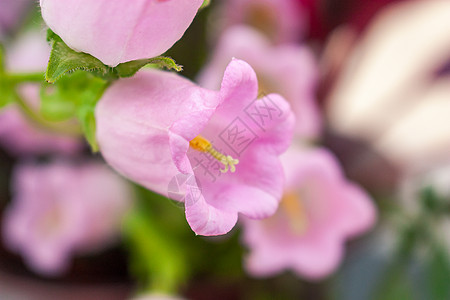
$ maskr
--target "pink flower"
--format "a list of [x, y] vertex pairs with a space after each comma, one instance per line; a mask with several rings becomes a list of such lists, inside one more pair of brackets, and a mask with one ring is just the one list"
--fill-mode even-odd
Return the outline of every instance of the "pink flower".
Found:
[[273, 41], [277, 43], [294, 42], [300, 40], [303, 34], [306, 21], [302, 6], [297, 0], [228, 0], [222, 2], [222, 7], [220, 7], [219, 16], [218, 20], [221, 26], [226, 28], [238, 24], [246, 24], [258, 29]]
[[173, 197], [170, 182], [186, 181], [175, 200], [184, 200], [187, 220], [194, 232], [203, 235], [217, 235], [227, 233], [235, 225], [239, 212], [251, 218], [263, 218], [275, 213], [281, 195], [284, 181], [281, 165], [278, 156], [285, 151], [291, 141], [294, 119], [288, 104], [280, 95], [272, 94], [257, 101], [257, 81], [255, 73], [247, 63], [234, 59], [226, 69], [220, 92], [203, 89], [178, 75], [156, 70], [146, 70], [129, 79], [121, 80], [110, 87], [96, 107], [97, 137], [103, 156], [111, 166], [130, 179], [161, 194]]
[[[71, 154], [79, 150], [82, 146], [81, 140], [77, 138], [64, 136], [39, 129], [27, 119], [17, 106], [16, 104], [12, 103], [0, 110], [0, 145], [13, 154], [18, 155], [39, 154], [53, 152], [67, 153]], [[33, 72], [44, 71], [47, 63], [50, 50], [48, 45], [45, 41], [45, 37], [35, 32], [31, 32], [26, 34], [7, 50], [7, 55], [6, 68], [12, 72]], [[38, 111], [40, 100], [39, 93], [40, 85], [32, 84], [23, 84], [19, 90], [20, 94], [27, 103]]]
[[330, 153], [323, 149], [303, 150], [291, 148], [282, 157], [287, 182], [280, 208], [274, 216], [268, 219], [260, 221], [245, 219], [244, 224], [244, 242], [251, 250], [246, 262], [247, 271], [256, 276], [265, 276], [272, 275], [286, 269], [291, 269], [299, 275], [312, 279], [319, 279], [331, 273], [337, 266], [342, 257], [345, 239], [363, 233], [374, 225], [376, 212], [372, 203], [367, 194], [354, 184], [347, 181], [344, 177], [336, 160]]
[[121, 219], [130, 203], [130, 194], [127, 186], [124, 181], [102, 164], [98, 163], [88, 163], [76, 165], [60, 161], [46, 165], [39, 165], [27, 164], [19, 166], [16, 170], [13, 179], [13, 201], [7, 209], [4, 216], [4, 234], [6, 245], [11, 249], [22, 254], [28, 265], [37, 272], [47, 275], [56, 275], [66, 270], [69, 263], [70, 256], [76, 253], [81, 253], [97, 251], [113, 242], [119, 233]]
[[62, 38], [67, 45], [75, 50], [91, 54], [107, 65], [114, 66], [124, 62], [158, 56], [170, 48], [174, 43], [180, 39], [194, 18], [204, 0], [143, 0], [135, 1], [119, 0], [113, 1], [105, 0], [99, 1], [83, 0], [40, 0], [44, 20], [51, 29]]
[[224, 33], [219, 42], [211, 61], [200, 74], [199, 81], [205, 87], [213, 89], [220, 87], [221, 76], [229, 60], [234, 57], [247, 61], [254, 69], [258, 77], [260, 94], [279, 93], [289, 101], [297, 119], [295, 131], [297, 137], [306, 138], [313, 138], [319, 135], [321, 127], [321, 121], [315, 97], [315, 90], [318, 74], [315, 58], [312, 53], [307, 47], [294, 44], [286, 44], [274, 47], [267, 38], [257, 31], [245, 26], [235, 26]]
[[11, 30], [18, 25], [18, 23], [22, 20], [25, 15], [26, 10], [31, 7], [33, 1], [29, 0], [1, 0], [0, 11], [0, 40], [3, 40], [3, 37]]

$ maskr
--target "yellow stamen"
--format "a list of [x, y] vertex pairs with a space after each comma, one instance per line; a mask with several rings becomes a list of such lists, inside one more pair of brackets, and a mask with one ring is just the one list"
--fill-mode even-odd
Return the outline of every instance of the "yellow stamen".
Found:
[[227, 173], [229, 169], [232, 173], [236, 171], [235, 165], [239, 164], [239, 160], [234, 158], [229, 155], [225, 155], [216, 150], [212, 145], [211, 142], [206, 139], [200, 135], [199, 135], [190, 141], [190, 147], [198, 151], [208, 153], [224, 165], [224, 169], [219, 170], [223, 173]]
[[306, 230], [308, 221], [304, 205], [299, 197], [298, 193], [291, 192], [289, 193], [285, 193], [282, 199], [281, 203], [281, 207], [287, 216], [291, 225], [291, 227], [295, 233], [300, 234], [304, 233]]

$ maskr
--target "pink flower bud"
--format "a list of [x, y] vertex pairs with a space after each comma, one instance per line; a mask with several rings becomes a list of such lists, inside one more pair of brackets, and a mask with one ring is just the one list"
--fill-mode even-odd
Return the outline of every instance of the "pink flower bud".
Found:
[[116, 1], [100, 0], [95, 1], [87, 0], [40, 0], [42, 15], [46, 23], [54, 32], [60, 36], [67, 45], [77, 51], [85, 52], [97, 58], [107, 65], [114, 66], [124, 62], [158, 56], [170, 48], [174, 43], [180, 39], [192, 21], [203, 0], [170, 0], [166, 1], [154, 0], [142, 0], [132, 1], [120, 0]]

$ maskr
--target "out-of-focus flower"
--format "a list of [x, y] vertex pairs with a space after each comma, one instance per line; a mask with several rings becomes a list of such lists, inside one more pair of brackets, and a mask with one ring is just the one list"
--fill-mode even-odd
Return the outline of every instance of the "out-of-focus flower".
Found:
[[294, 44], [285, 44], [274, 47], [267, 38], [257, 31], [249, 27], [243, 26], [234, 26], [226, 31], [221, 38], [211, 61], [204, 69], [198, 78], [201, 85], [211, 89], [220, 88], [220, 79], [229, 61], [233, 57], [244, 60], [250, 64], [258, 76], [260, 94], [279, 93], [289, 101], [296, 117], [296, 123], [295, 134], [301, 138], [313, 138], [319, 135], [321, 124], [319, 113], [314, 96], [317, 79], [317, 67], [313, 54], [307, 47]]
[[131, 194], [126, 183], [103, 164], [97, 163], [86, 163], [76, 166], [67, 162], [60, 161], [46, 165], [25, 164], [18, 167], [15, 172], [13, 180], [13, 202], [5, 211], [3, 228], [6, 245], [12, 250], [21, 253], [29, 266], [37, 272], [47, 275], [55, 275], [65, 271], [68, 267], [71, 255], [78, 253], [83, 253], [97, 251], [111, 244], [117, 237], [122, 217], [130, 204]]
[[[80, 138], [69, 137], [40, 130], [26, 118], [16, 104], [12, 103], [0, 110], [0, 144], [12, 154], [16, 155], [37, 154], [53, 152], [69, 153], [73, 153], [79, 150], [82, 146]], [[25, 35], [7, 50], [6, 68], [12, 72], [37, 72], [45, 70], [46, 64], [48, 60], [50, 50], [44, 36], [35, 32], [30, 32]], [[19, 92], [25, 102], [36, 110], [39, 110], [39, 85], [33, 84], [24, 84], [19, 88]]]
[[32, 5], [33, 1], [29, 0], [0, 0], [0, 41], [4, 39], [8, 32], [12, 30], [21, 20], [24, 16], [27, 9]]
[[279, 43], [300, 41], [303, 33], [306, 21], [300, 3], [296, 0], [228, 0], [222, 2], [217, 15], [214, 15], [214, 22], [217, 22], [220, 28], [216, 30], [221, 31], [225, 28], [238, 24], [246, 24], [258, 29], [274, 42]]
[[42, 15], [46, 23], [54, 32], [60, 36], [67, 45], [75, 50], [91, 54], [107, 65], [114, 66], [124, 62], [158, 56], [170, 48], [174, 43], [180, 39], [191, 23], [204, 0], [172, 0], [168, 1], [156, 0], [145, 0], [133, 1], [132, 6], [128, 0], [113, 1], [105, 0], [93, 2], [89, 0], [40, 0]]
[[374, 225], [376, 214], [373, 204], [367, 194], [354, 184], [345, 179], [336, 160], [328, 151], [319, 148], [307, 150], [303, 150], [294, 146], [289, 149], [282, 157], [287, 182], [280, 208], [273, 217], [261, 221], [244, 219], [244, 243], [251, 249], [246, 262], [247, 271], [256, 276], [264, 276], [273, 275], [287, 269], [291, 269], [301, 276], [312, 279], [318, 279], [328, 275], [335, 270], [342, 257], [345, 240], [368, 230]]
[[235, 224], [239, 213], [257, 219], [268, 217], [275, 212], [281, 197], [284, 182], [281, 165], [278, 156], [286, 150], [292, 139], [294, 117], [287, 102], [279, 95], [271, 94], [257, 101], [258, 84], [255, 73], [248, 64], [240, 60], [233, 60], [226, 69], [220, 92], [203, 89], [178, 75], [156, 70], [147, 70], [130, 79], [121, 80], [110, 87], [99, 102], [96, 109], [97, 137], [102, 154], [111, 166], [132, 180], [161, 194], [168, 195], [168, 184], [182, 175], [192, 174], [195, 178], [179, 193], [185, 196], [186, 217], [193, 231], [202, 235], [216, 235], [228, 233]]
[[450, 76], [436, 76], [437, 71], [448, 62], [450, 47], [450, 2], [437, 0], [405, 2], [391, 7], [379, 15], [362, 40], [358, 43], [341, 73], [335, 88], [328, 98], [328, 109], [332, 128], [342, 134], [363, 140], [371, 144], [378, 151], [404, 169], [415, 169], [418, 164], [438, 162], [449, 157], [450, 141], [450, 127], [447, 122], [450, 111], [450, 104], [448, 96], [450, 92]]

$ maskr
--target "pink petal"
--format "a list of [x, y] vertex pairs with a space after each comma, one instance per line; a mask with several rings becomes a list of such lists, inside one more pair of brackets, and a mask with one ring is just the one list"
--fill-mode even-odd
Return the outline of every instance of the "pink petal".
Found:
[[173, 0], [167, 1], [145, 0], [134, 0], [131, 6], [129, 1], [123, 0], [116, 1], [100, 0], [95, 1], [85, 0], [41, 0], [40, 4], [43, 18], [49, 27], [57, 34], [73, 49], [93, 55], [107, 65], [114, 66], [127, 61], [154, 57], [163, 53], [171, 47], [174, 43], [180, 39], [192, 21], [203, 0]]

